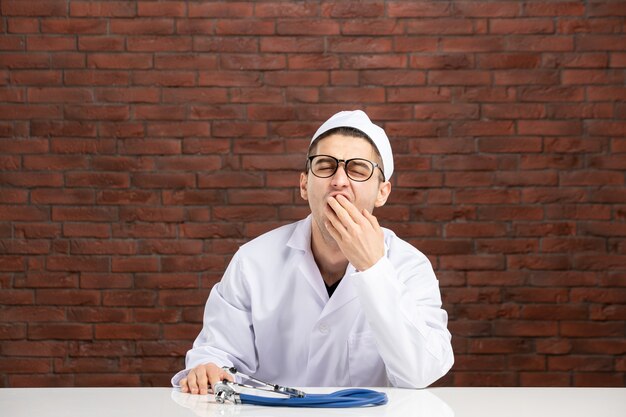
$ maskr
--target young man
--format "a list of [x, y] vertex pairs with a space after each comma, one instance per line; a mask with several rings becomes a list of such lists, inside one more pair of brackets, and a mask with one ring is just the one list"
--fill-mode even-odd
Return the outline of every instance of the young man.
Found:
[[300, 194], [309, 204], [312, 213], [306, 219], [271, 231], [242, 246], [234, 256], [221, 282], [212, 289], [206, 305], [203, 328], [186, 357], [186, 369], [173, 376], [172, 383], [184, 392], [204, 395], [218, 381], [232, 378], [221, 366], [235, 366], [239, 371], [265, 381], [287, 386], [370, 386], [425, 387], [444, 375], [452, 366], [453, 358], [446, 312], [442, 310], [438, 281], [426, 256], [388, 230], [380, 227], [372, 210], [385, 204], [391, 190], [389, 179], [393, 172], [393, 157], [389, 141], [383, 129], [373, 124], [365, 113], [357, 110], [337, 113], [322, 125], [312, 138], [305, 171], [300, 178]]

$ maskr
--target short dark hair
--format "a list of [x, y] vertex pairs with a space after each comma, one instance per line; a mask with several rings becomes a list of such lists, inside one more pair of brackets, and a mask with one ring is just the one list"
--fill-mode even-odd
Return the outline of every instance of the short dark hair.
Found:
[[[338, 127], [329, 130], [321, 134], [311, 143], [307, 152], [307, 159], [317, 147], [319, 141], [329, 136], [336, 134], [350, 137], [361, 138], [365, 140], [371, 144], [378, 159], [377, 163], [378, 162], [382, 170], [384, 170], [383, 160], [379, 151], [373, 140], [366, 134], [360, 130], [352, 127]], [[385, 181], [384, 174], [381, 181]], [[307, 163], [307, 172], [308, 170], [308, 161]]]

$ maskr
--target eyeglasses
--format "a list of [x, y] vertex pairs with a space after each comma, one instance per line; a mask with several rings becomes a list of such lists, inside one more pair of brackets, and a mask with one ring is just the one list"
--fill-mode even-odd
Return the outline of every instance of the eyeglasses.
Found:
[[375, 167], [379, 169], [383, 175], [384, 182], [384, 173], [380, 165], [371, 161], [362, 158], [342, 159], [338, 159], [332, 156], [326, 155], [314, 155], [308, 157], [308, 167], [315, 176], [321, 178], [328, 178], [333, 176], [337, 171], [340, 162], [344, 162], [344, 169], [349, 179], [358, 182], [363, 182], [369, 180], [373, 174]]

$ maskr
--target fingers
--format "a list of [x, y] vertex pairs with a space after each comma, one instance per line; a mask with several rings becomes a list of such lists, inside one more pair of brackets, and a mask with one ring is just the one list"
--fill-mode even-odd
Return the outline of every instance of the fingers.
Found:
[[366, 209], [363, 209], [362, 212], [363, 216], [367, 219], [372, 226], [372, 227], [376, 229], [380, 228], [377, 218]]
[[327, 215], [328, 219], [332, 222], [335, 227], [344, 226], [349, 226], [354, 223], [351, 219], [347, 211], [339, 204], [335, 198], [331, 197], [327, 200]]
[[223, 380], [226, 379], [232, 382], [234, 381], [233, 375], [219, 367], [216, 364], [210, 363], [206, 364], [200, 365], [190, 370], [186, 378], [181, 379], [180, 384], [181, 388], [181, 392], [195, 394], [205, 395], [209, 393], [214, 385]]
[[192, 393], [197, 393], [201, 395], [206, 395], [210, 387], [208, 384], [209, 382], [206, 367], [196, 368], [196, 376], [197, 392], [194, 392], [192, 387]]
[[209, 369], [208, 375], [208, 379], [212, 388], [218, 383], [226, 379], [232, 382], [234, 381], [233, 376], [228, 372], [220, 368], [215, 368]]
[[181, 392], [185, 393], [189, 392], [189, 387], [187, 382], [187, 378], [183, 378], [180, 382], [180, 388]]
[[335, 240], [341, 240], [341, 236], [346, 236], [347, 230], [342, 221], [336, 214], [332, 209], [328, 208], [327, 211], [327, 220], [325, 223], [327, 229], [331, 235]]
[[329, 197], [327, 201], [328, 204], [334, 212], [344, 225], [348, 227], [354, 224], [360, 224], [363, 219], [359, 211], [345, 196], [341, 195], [337, 195], [336, 197]]
[[337, 195], [336, 200], [346, 211], [354, 221], [358, 223], [362, 219], [361, 215], [359, 211], [354, 204], [349, 201], [345, 196], [341, 195]]
[[188, 392], [192, 394], [206, 394], [208, 390], [208, 381], [206, 373], [206, 370], [204, 366], [199, 366], [189, 371], [187, 378]]

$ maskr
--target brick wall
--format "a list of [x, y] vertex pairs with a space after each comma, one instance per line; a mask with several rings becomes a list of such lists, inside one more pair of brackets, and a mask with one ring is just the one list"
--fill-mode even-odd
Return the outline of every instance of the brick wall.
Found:
[[440, 385], [626, 385], [626, 339], [626, 103], [626, 4], [622, 1], [260, 1], [256, 2], [1, 0], [0, 29], [0, 386], [166, 385], [200, 328], [204, 301], [238, 245], [278, 225], [305, 217], [309, 210], [295, 188], [308, 139], [322, 121], [339, 109], [362, 108], [387, 129], [397, 155], [391, 200], [378, 214], [382, 222], [429, 255], [440, 280], [456, 353], [455, 367]]

